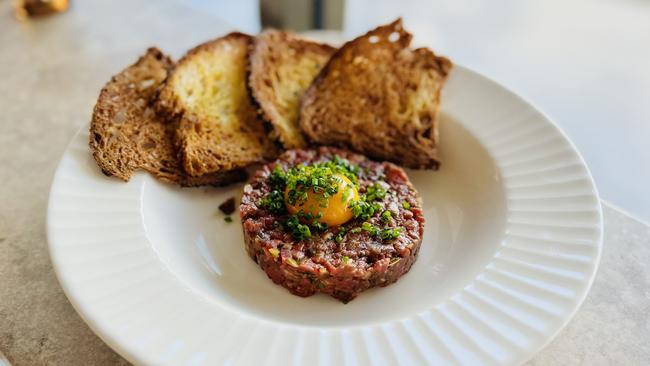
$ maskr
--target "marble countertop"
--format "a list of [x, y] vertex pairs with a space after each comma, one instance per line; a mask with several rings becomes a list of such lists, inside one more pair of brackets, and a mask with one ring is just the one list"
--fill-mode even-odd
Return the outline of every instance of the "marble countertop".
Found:
[[[114, 72], [130, 62], [146, 47], [156, 44], [176, 55], [189, 46], [232, 29], [227, 24], [216, 22], [176, 3], [163, 1], [155, 8], [150, 8], [142, 1], [122, 2], [131, 11], [120, 14], [122, 27], [114, 27], [111, 19], [105, 16], [116, 3], [88, 1], [74, 3], [74, 11], [52, 18], [21, 24], [10, 18], [10, 1], [0, 2], [0, 175], [3, 184], [0, 193], [0, 280], [0, 351], [12, 365], [121, 365], [127, 363], [96, 336], [73, 309], [58, 284], [48, 256], [45, 228], [45, 217], [49, 187], [59, 158], [77, 129], [87, 122], [98, 91]], [[605, 242], [601, 266], [593, 288], [584, 304], [571, 323], [550, 345], [531, 360], [530, 365], [577, 364], [600, 365], [614, 364], [641, 365], [650, 363], [650, 324], [647, 320], [650, 308], [650, 227], [629, 217], [605, 203]], [[145, 10], [150, 18], [144, 31], [139, 15]], [[193, 29], [180, 35], [172, 29]]]

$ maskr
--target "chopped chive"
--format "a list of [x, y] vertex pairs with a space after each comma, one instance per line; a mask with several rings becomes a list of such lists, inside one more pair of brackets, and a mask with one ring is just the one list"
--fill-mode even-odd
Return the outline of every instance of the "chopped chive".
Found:
[[337, 234], [334, 239], [336, 241], [334, 242], [340, 243], [343, 239], [346, 233], [346, 229], [343, 227], [339, 227], [339, 230]]
[[285, 222], [284, 220], [283, 226], [286, 231], [292, 234], [293, 238], [299, 241], [311, 237], [311, 231], [309, 226], [300, 223], [297, 215], [291, 215]]
[[260, 206], [260, 207], [274, 214], [279, 215], [283, 214], [287, 211], [284, 202], [284, 196], [280, 190], [273, 190], [257, 204]]
[[376, 183], [371, 186], [367, 188], [366, 197], [367, 195], [367, 200], [371, 202], [377, 200], [383, 200], [386, 194], [386, 192], [381, 186], [379, 183]]
[[386, 228], [382, 230], [380, 235], [381, 239], [386, 241], [396, 239], [400, 234], [403, 230], [404, 229], [400, 227], [398, 228]]
[[381, 216], [381, 220], [385, 223], [389, 222], [390, 221], [392, 217], [392, 213], [388, 210], [387, 210], [383, 212]]
[[345, 190], [344, 191], [342, 194], [342, 201], [343, 203], [347, 202], [350, 197], [352, 190], [352, 188], [349, 188]]

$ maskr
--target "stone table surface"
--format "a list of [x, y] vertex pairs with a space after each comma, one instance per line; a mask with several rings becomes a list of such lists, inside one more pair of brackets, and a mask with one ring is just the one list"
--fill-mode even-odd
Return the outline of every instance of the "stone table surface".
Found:
[[[228, 25], [172, 2], [160, 1], [154, 9], [141, 1], [122, 2], [78, 1], [69, 13], [28, 23], [18, 23], [11, 18], [10, 1], [0, 0], [0, 182], [0, 309], [0, 351], [12, 365], [120, 365], [128, 363], [102, 342], [88, 327], [70, 305], [56, 279], [48, 255], [45, 228], [45, 219], [48, 191], [58, 160], [75, 132], [87, 122], [98, 91], [113, 73], [136, 58], [147, 46], [156, 44], [177, 56], [186, 48], [231, 29]], [[583, 306], [569, 325], [553, 342], [530, 361], [529, 365], [642, 365], [650, 363], [650, 323], [647, 318], [650, 312], [650, 228], [604, 203], [605, 241], [601, 266], [592, 290]], [[176, 29], [191, 29], [180, 34]], [[120, 7], [125, 10], [116, 14], [115, 9]]]

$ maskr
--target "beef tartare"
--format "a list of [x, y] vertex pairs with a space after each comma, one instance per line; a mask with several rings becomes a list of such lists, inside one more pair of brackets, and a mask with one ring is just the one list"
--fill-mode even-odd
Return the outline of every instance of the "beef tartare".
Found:
[[246, 248], [248, 253], [276, 284], [282, 285], [295, 295], [309, 296], [321, 291], [345, 302], [352, 300], [362, 291], [375, 286], [386, 286], [396, 281], [410, 269], [416, 258], [422, 239], [424, 224], [420, 198], [404, 171], [392, 163], [372, 161], [363, 156], [334, 148], [322, 147], [314, 150], [287, 150], [274, 162], [262, 167], [245, 187], [240, 209]]

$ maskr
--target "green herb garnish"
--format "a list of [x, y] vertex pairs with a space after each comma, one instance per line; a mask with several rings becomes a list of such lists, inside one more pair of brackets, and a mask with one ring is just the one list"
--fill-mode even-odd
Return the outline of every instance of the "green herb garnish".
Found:
[[308, 225], [301, 224], [297, 216], [295, 215], [291, 215], [286, 220], [283, 225], [284, 229], [292, 235], [294, 239], [298, 240], [298, 241], [312, 237], [311, 236], [311, 231]]
[[225, 222], [230, 223], [233, 221], [232, 217], [230, 216], [225, 216], [224, 219]]
[[381, 218], [382, 222], [387, 223], [391, 221], [392, 215], [391, 211], [387, 210], [381, 214]]
[[[344, 176], [353, 184], [342, 193], [342, 202], [349, 202], [354, 188], [359, 189], [357, 176], [361, 168], [338, 156], [334, 156], [331, 160], [309, 164], [301, 164], [286, 170], [279, 164], [274, 167], [270, 173], [268, 180], [271, 190], [257, 205], [275, 215], [287, 215], [287, 205], [300, 206], [308, 199], [316, 198], [320, 207], [327, 207], [329, 198], [338, 193]], [[394, 214], [384, 208], [379, 202], [385, 199], [387, 192], [379, 182], [366, 188], [366, 192], [356, 200], [348, 203], [354, 218], [364, 221], [361, 226], [349, 230], [350, 233], [368, 232], [371, 236], [378, 236], [385, 240], [395, 239], [399, 235], [400, 229], [382, 229], [365, 220], [369, 219], [381, 213], [381, 222], [388, 223]], [[287, 216], [285, 220], [280, 220], [277, 226], [292, 236], [295, 240], [299, 241], [310, 238], [313, 233], [327, 231], [328, 225], [319, 221], [323, 214], [303, 211]], [[340, 226], [333, 239], [337, 244], [343, 240], [348, 231]], [[410, 204], [406, 201], [402, 203], [404, 208], [410, 208]]]
[[379, 212], [382, 208], [380, 204], [376, 203], [371, 204], [366, 202], [364, 198], [366, 196], [362, 196], [359, 200], [351, 202], [348, 207], [351, 208], [352, 212], [354, 218], [359, 218], [363, 220], [366, 220], [373, 216], [377, 212]]
[[314, 220], [311, 225], [315, 230], [319, 231], [323, 231], [327, 230], [328, 226], [326, 223], [322, 223], [315, 220]]
[[334, 239], [336, 241], [334, 242], [340, 243], [343, 239], [346, 233], [346, 229], [342, 226], [338, 228], [340, 229]]
[[[327, 199], [337, 193], [341, 182], [341, 175], [346, 177], [352, 182], [354, 186], [358, 186], [357, 176], [358, 168], [350, 164], [347, 160], [336, 157], [331, 160], [308, 165], [302, 164], [289, 169], [284, 176], [284, 180], [287, 193], [287, 203], [291, 205], [301, 205], [306, 201], [309, 192], [316, 193], [321, 200], [321, 207], [327, 207]], [[349, 196], [349, 192], [344, 192], [346, 194]]]
[[280, 190], [273, 190], [265, 197], [259, 202], [259, 206], [273, 214], [277, 215], [281, 215], [286, 213], [286, 209], [284, 201], [284, 196]]
[[381, 186], [379, 183], [376, 183], [371, 186], [368, 187], [366, 193], [367, 201], [370, 202], [377, 200], [383, 200], [386, 194], [386, 192]]
[[279, 189], [283, 189], [286, 184], [287, 175], [280, 165], [276, 165], [269, 176], [269, 181], [272, 186]]
[[345, 190], [342, 195], [342, 202], [344, 202], [344, 203], [348, 201], [353, 191], [352, 192], [352, 188], [349, 188]]
[[403, 230], [403, 228], [399, 227], [401, 228], [386, 228], [381, 231], [381, 236], [380, 234], [381, 239], [386, 241], [396, 239], [400, 234]]
[[346, 159], [342, 158], [338, 155], [335, 155], [331, 160], [333, 164], [337, 165], [345, 170], [350, 173], [350, 177], [346, 175], [349, 179], [355, 183], [356, 183], [357, 179], [356, 179], [359, 172], [359, 167], [356, 165], [352, 164]]
[[370, 235], [375, 236], [379, 235], [379, 229], [368, 222], [363, 222], [361, 228], [364, 231], [369, 232]]
[[351, 208], [354, 218], [359, 218], [363, 220], [366, 220], [373, 216], [377, 213], [382, 210], [382, 206], [374, 201], [382, 201], [386, 195], [386, 191], [377, 182], [373, 185], [368, 187], [365, 194], [360, 196], [358, 200], [351, 202], [348, 207]]
[[407, 210], [411, 208], [411, 204], [407, 201], [403, 201], [402, 203], [402, 207]]

